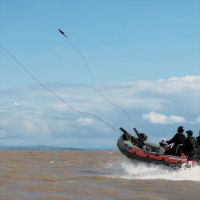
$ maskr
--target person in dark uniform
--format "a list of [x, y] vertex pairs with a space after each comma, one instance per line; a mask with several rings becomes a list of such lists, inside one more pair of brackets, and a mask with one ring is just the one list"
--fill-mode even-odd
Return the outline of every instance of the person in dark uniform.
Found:
[[200, 160], [200, 132], [199, 131], [199, 136], [197, 138], [196, 136], [197, 146], [196, 152], [198, 158], [199, 157]]
[[193, 132], [191, 130], [187, 130], [189, 131], [186, 131], [187, 135], [187, 138], [184, 145], [183, 146], [183, 151], [185, 155], [189, 157], [193, 157], [196, 153], [197, 142], [196, 138], [193, 137]]
[[174, 143], [173, 147], [165, 152], [165, 154], [172, 155], [176, 155], [177, 149], [178, 144], [179, 146], [184, 144], [186, 140], [186, 136], [184, 134], [184, 130], [183, 126], [179, 126], [177, 130], [177, 132], [172, 139], [171, 139], [167, 141], [167, 144], [171, 144]]

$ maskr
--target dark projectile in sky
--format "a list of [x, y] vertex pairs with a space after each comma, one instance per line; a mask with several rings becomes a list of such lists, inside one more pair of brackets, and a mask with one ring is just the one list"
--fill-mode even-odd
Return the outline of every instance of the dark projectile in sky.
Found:
[[65, 35], [65, 34], [62, 30], [58, 29], [58, 30], [63, 36], [67, 37], [67, 35]]

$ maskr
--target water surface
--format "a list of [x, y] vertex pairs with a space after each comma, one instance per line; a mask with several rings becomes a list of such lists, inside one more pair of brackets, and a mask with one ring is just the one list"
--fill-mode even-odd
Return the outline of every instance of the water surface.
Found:
[[195, 167], [191, 169], [176, 171], [172, 171], [166, 167], [156, 166], [148, 166], [144, 164], [131, 162], [117, 151], [66, 151], [56, 150], [50, 151], [28, 150], [0, 150], [1, 161], [0, 166], [0, 200], [74, 200], [78, 199], [85, 200], [154, 200], [183, 200], [185, 199], [200, 200], [200, 167]]

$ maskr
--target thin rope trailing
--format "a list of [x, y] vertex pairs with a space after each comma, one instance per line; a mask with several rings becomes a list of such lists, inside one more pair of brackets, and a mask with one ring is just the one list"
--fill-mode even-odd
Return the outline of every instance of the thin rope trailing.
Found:
[[62, 35], [66, 38], [67, 38], [67, 40], [70, 46], [73, 50], [77, 52], [83, 61], [87, 70], [88, 70], [89, 74], [90, 74], [91, 84], [93, 88], [103, 99], [114, 107], [120, 110], [127, 118], [131, 123], [131, 127], [133, 123], [133, 122], [131, 118], [127, 112], [120, 106], [113, 103], [101, 93], [101, 91], [97, 88], [94, 80], [94, 76], [92, 71], [91, 68], [90, 68], [87, 60], [83, 53], [77, 48], [74, 45], [68, 37], [69, 36], [66, 36], [64, 32], [59, 30], [60, 29], [58, 29]]
[[101, 93], [101, 91], [97, 88], [94, 80], [94, 76], [92, 71], [89, 66], [86, 58], [80, 50], [76, 48], [75, 47], [72, 42], [68, 39], [68, 41], [70, 45], [80, 56], [84, 61], [85, 65], [87, 69], [90, 74], [91, 79], [91, 83], [94, 90], [106, 101], [114, 107], [120, 110], [121, 110], [131, 123], [132, 123], [132, 120], [128, 113], [121, 107], [120, 106], [113, 103]]
[[34, 75], [31, 71], [27, 69], [27, 67], [20, 62], [9, 50], [2, 45], [0, 45], [0, 48], [6, 52], [23, 70], [39, 85], [53, 95], [63, 103], [66, 107], [74, 112], [78, 113], [82, 115], [87, 115], [92, 117], [98, 120], [103, 123], [109, 127], [115, 132], [117, 131], [118, 133], [118, 130], [114, 128], [114, 127], [111, 123], [107, 121], [102, 119], [102, 118], [97, 115], [93, 113], [80, 111], [76, 109], [66, 102], [64, 98], [57, 94], [55, 91], [48, 87], [44, 84], [35, 76]]

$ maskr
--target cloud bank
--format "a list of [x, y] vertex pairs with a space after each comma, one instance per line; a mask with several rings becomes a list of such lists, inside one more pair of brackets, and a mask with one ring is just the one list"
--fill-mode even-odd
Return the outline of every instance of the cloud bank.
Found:
[[[39, 144], [61, 146], [70, 146], [86, 148], [114, 148], [119, 133], [116, 133], [119, 127], [122, 126], [130, 131], [135, 126], [144, 132], [148, 132], [153, 137], [161, 137], [161, 134], [172, 136], [175, 132], [178, 125], [183, 125], [198, 132], [200, 123], [200, 76], [186, 76], [182, 77], [175, 77], [153, 81], [140, 81], [121, 83], [114, 83], [98, 87], [102, 94], [111, 102], [118, 106], [113, 106], [106, 101], [89, 86], [56, 84], [45, 84], [50, 88], [64, 100], [61, 101], [49, 92], [37, 86], [6, 90], [0, 90], [0, 96], [1, 100], [0, 107], [0, 145], [37, 145]], [[128, 114], [132, 121], [125, 115]]]
[[179, 123], [184, 123], [185, 121], [185, 119], [183, 117], [179, 116], [172, 115], [168, 116], [167, 116], [163, 114], [157, 113], [153, 111], [147, 114], [143, 114], [143, 119], [149, 120], [151, 123], [164, 124]]

